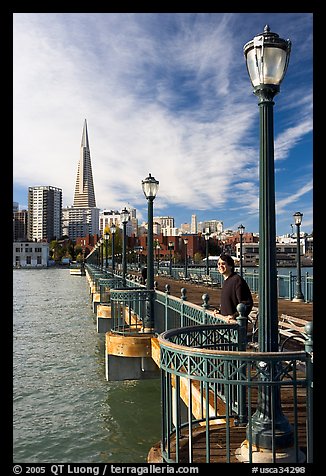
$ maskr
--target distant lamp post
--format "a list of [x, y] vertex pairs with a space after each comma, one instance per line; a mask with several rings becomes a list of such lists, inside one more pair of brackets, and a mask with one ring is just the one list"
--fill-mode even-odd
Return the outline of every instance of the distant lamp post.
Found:
[[103, 250], [104, 252], [103, 247], [103, 241], [104, 241], [102, 237], [101, 238], [99, 242], [100, 246], [100, 265], [102, 271], [103, 269]]
[[157, 273], [159, 273], [159, 266], [160, 250], [160, 245], [157, 239], [156, 243], [157, 257]]
[[300, 254], [301, 256], [300, 249], [300, 228], [302, 221], [303, 214], [299, 212], [297, 212], [293, 215], [294, 219], [294, 222], [297, 228], [297, 266], [296, 287], [296, 291], [295, 296], [292, 301], [297, 302], [304, 302], [304, 297], [301, 288], [301, 261]]
[[188, 239], [186, 238], [184, 239], [185, 251], [185, 278], [187, 279], [188, 266], [188, 262], [187, 249]]
[[171, 277], [172, 275], [172, 251], [174, 248], [174, 243], [171, 241], [169, 241], [168, 246], [169, 252], [170, 250], [169, 257], [169, 273]]
[[127, 267], [126, 246], [127, 237], [126, 232], [126, 227], [129, 220], [129, 214], [128, 210], [125, 208], [121, 211], [120, 215], [120, 219], [123, 226], [123, 237], [122, 258], [122, 273], [123, 287], [127, 286], [126, 285], [126, 277]]
[[[146, 284], [148, 290], [154, 290], [154, 267], [153, 244], [153, 202], [156, 196], [159, 186], [159, 181], [152, 177], [150, 173], [146, 179], [142, 180], [142, 189], [148, 203], [148, 223], [147, 246], [147, 277]], [[143, 328], [144, 332], [152, 332], [154, 329], [154, 303], [151, 298], [147, 303], [147, 308], [146, 317], [143, 324]]]
[[113, 223], [110, 228], [112, 239], [112, 271], [114, 274], [115, 268], [115, 239], [116, 227], [114, 223]]
[[208, 232], [204, 233], [204, 234], [206, 246], [206, 275], [209, 276], [209, 261], [208, 248], [210, 235], [209, 232]]
[[[244, 45], [244, 54], [247, 68], [258, 103], [260, 114], [260, 151], [259, 170], [260, 182], [259, 205], [259, 310], [258, 343], [260, 352], [278, 352], [278, 317], [276, 251], [275, 185], [274, 174], [274, 151], [273, 98], [280, 90], [280, 85], [285, 75], [289, 61], [291, 46], [290, 40], [281, 39], [276, 33], [272, 33], [267, 24], [263, 32]], [[271, 454], [276, 450], [290, 448], [293, 444], [293, 432], [290, 424], [282, 412], [279, 385], [270, 388], [259, 388], [257, 410], [252, 416], [252, 431], [246, 436], [257, 447], [267, 451]]]
[[106, 262], [105, 267], [107, 271], [108, 263], [108, 248], [109, 234], [107, 231], [104, 235], [105, 241], [106, 258]]
[[240, 276], [243, 277], [243, 236], [245, 228], [242, 224], [238, 226], [238, 228], [240, 236]]

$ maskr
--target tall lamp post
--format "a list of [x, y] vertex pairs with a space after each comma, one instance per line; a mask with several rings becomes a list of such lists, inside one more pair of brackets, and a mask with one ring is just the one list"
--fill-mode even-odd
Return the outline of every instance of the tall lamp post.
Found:
[[116, 227], [114, 223], [113, 223], [110, 228], [112, 239], [112, 271], [114, 274], [115, 268], [115, 239]]
[[209, 232], [208, 232], [204, 233], [204, 234], [206, 246], [206, 275], [209, 276], [209, 263], [208, 248], [210, 235]]
[[157, 256], [157, 274], [159, 274], [159, 265], [160, 249], [160, 245], [158, 240], [156, 240], [156, 244]]
[[123, 237], [122, 258], [122, 273], [123, 287], [127, 286], [126, 285], [126, 277], [127, 267], [126, 246], [127, 237], [126, 232], [126, 227], [129, 220], [129, 214], [128, 210], [125, 208], [121, 211], [120, 215], [120, 219], [123, 226]]
[[108, 265], [108, 246], [109, 234], [107, 231], [104, 235], [105, 241], [106, 260], [105, 267], [107, 271]]
[[[148, 203], [148, 223], [147, 246], [147, 276], [146, 285], [148, 290], [154, 290], [154, 267], [153, 244], [153, 202], [156, 196], [159, 186], [159, 181], [150, 175], [142, 181], [142, 189]], [[154, 329], [154, 303], [151, 297], [147, 303], [147, 308], [146, 317], [143, 324], [143, 328], [144, 332], [152, 332]]]
[[[258, 343], [260, 352], [278, 352], [278, 328], [276, 250], [275, 188], [274, 171], [274, 153], [273, 98], [280, 90], [280, 85], [285, 75], [288, 65], [291, 47], [291, 42], [280, 38], [276, 33], [272, 33], [267, 24], [263, 32], [244, 45], [244, 52], [247, 68], [258, 103], [260, 114], [260, 164], [259, 168], [260, 182], [259, 205], [259, 312]], [[266, 449], [272, 453], [274, 448], [290, 448], [293, 443], [293, 434], [291, 426], [282, 412], [279, 385], [270, 388], [259, 388], [257, 409], [252, 418], [252, 428], [251, 435], [247, 435], [248, 439], [252, 438], [252, 442], [256, 447]]]
[[301, 275], [300, 242], [300, 228], [302, 221], [303, 214], [299, 212], [295, 212], [293, 216], [294, 218], [295, 224], [297, 228], [297, 266], [296, 287], [296, 292], [294, 297], [292, 301], [297, 302], [302, 302], [304, 301], [304, 297], [301, 288]]
[[243, 277], [243, 236], [245, 228], [241, 223], [238, 227], [239, 232], [240, 236], [240, 276]]
[[100, 265], [102, 272], [103, 270], [103, 253], [104, 249], [103, 244], [103, 238], [102, 236], [99, 242], [100, 244]]
[[168, 244], [168, 248], [170, 252], [169, 255], [169, 273], [171, 277], [172, 275], [172, 251], [174, 248], [174, 243], [171, 241], [169, 241]]
[[188, 263], [187, 250], [188, 239], [186, 238], [184, 239], [185, 251], [185, 277], [187, 280], [187, 275], [188, 265], [187, 267]]

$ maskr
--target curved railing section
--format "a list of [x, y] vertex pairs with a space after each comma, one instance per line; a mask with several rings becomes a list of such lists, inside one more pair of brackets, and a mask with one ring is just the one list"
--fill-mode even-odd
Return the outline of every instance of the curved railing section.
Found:
[[[237, 332], [238, 325], [202, 325], [170, 330], [159, 335], [158, 339], [160, 347], [160, 366], [162, 370], [162, 429], [161, 452], [163, 462], [177, 463], [192, 462], [240, 462], [247, 458], [247, 462], [254, 462], [257, 449], [253, 442], [252, 436], [255, 431], [253, 417], [258, 408], [259, 396], [263, 393], [269, 396], [269, 407], [268, 416], [276, 420], [279, 415], [279, 400], [274, 398], [275, 392], [280, 392], [284, 413], [292, 426], [293, 434], [290, 462], [312, 462], [312, 354], [308, 352], [277, 352], [273, 353], [247, 352], [239, 350], [241, 340], [235, 339], [231, 334]], [[271, 458], [271, 462], [279, 462], [275, 445]], [[246, 450], [244, 458], [243, 453], [244, 444]]]

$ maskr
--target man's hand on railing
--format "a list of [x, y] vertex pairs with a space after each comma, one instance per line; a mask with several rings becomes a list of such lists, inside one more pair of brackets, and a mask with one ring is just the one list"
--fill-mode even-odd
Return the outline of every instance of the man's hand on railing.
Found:
[[220, 313], [218, 309], [214, 309], [213, 314], [214, 316], [218, 317], [223, 320], [227, 323], [233, 324], [237, 323], [237, 322], [235, 318], [238, 313], [237, 313], [234, 315], [229, 315], [225, 316], [221, 314]]

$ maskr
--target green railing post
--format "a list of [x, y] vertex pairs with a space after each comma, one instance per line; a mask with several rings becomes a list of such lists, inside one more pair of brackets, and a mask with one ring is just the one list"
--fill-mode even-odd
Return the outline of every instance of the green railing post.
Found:
[[168, 297], [170, 294], [170, 286], [171, 285], [167, 284], [165, 286], [165, 322], [164, 329], [165, 331], [168, 330]]
[[203, 305], [202, 303], [203, 313], [203, 324], [206, 324], [207, 322], [206, 312], [209, 308], [210, 307], [209, 302], [209, 295], [206, 293], [202, 295]]
[[307, 363], [307, 378], [308, 382], [307, 391], [307, 416], [309, 423], [307, 439], [307, 463], [313, 463], [313, 322], [308, 322], [305, 327], [305, 330], [307, 337], [305, 344], [305, 350], [309, 356]]
[[[238, 335], [238, 351], [245, 351], [247, 346], [247, 326], [246, 305], [240, 302], [237, 306], [237, 310], [239, 314], [236, 319], [239, 326]], [[246, 387], [241, 383], [238, 387], [238, 402], [239, 408], [238, 412], [239, 416], [239, 424], [245, 424], [248, 420], [247, 416], [246, 399]], [[244, 383], [246, 380], [246, 373], [244, 368], [242, 367], [239, 373], [239, 378], [240, 376]]]

